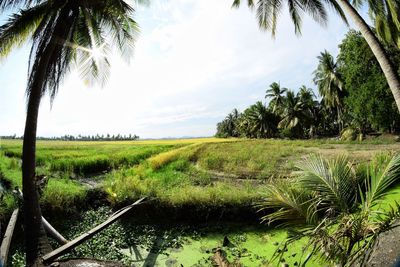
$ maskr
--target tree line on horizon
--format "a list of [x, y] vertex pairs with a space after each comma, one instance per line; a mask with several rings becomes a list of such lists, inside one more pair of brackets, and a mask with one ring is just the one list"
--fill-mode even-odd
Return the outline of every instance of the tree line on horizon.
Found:
[[[304, 85], [300, 87], [296, 93], [292, 90], [281, 86], [278, 82], [272, 83], [266, 91], [265, 98], [269, 100], [268, 104], [258, 101], [241, 112], [235, 109], [217, 124], [217, 130], [216, 137], [277, 138], [302, 138], [325, 137], [343, 135], [344, 138], [354, 138], [358, 135], [363, 136], [369, 133], [397, 133], [400, 129], [400, 118], [394, 98], [389, 88], [384, 75], [374, 55], [363, 37], [358, 31], [350, 30], [339, 46], [339, 53], [336, 59], [327, 51], [322, 52], [318, 57], [318, 65], [313, 74], [313, 81], [317, 88], [318, 96], [315, 94], [314, 90]], [[400, 70], [400, 51], [396, 47], [387, 45], [385, 49], [395, 65], [396, 69]]]
[[[134, 141], [140, 139], [139, 135], [134, 134], [124, 135], [119, 134], [115, 135], [106, 134], [105, 136], [104, 134], [98, 135], [100, 134], [92, 135], [84, 135], [78, 134], [80, 135], [65, 135], [61, 136], [45, 137], [39, 136], [35, 139], [40, 140], [49, 140], [70, 141]], [[17, 136], [15, 133], [14, 135], [4, 136], [0, 136], [0, 139], [18, 139], [23, 140], [24, 136]]]

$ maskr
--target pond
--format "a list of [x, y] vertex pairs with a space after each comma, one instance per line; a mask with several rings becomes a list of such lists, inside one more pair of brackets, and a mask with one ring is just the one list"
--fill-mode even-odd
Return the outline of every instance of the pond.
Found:
[[[285, 239], [287, 231], [268, 228], [264, 225], [221, 222], [195, 225], [191, 224], [140, 224], [132, 214], [117, 222], [91, 240], [79, 246], [64, 258], [75, 258], [84, 257], [123, 262], [129, 266], [213, 266], [213, 259], [217, 251], [228, 261], [236, 266], [268, 266], [271, 262], [274, 252], [280, 248], [279, 243]], [[84, 212], [76, 217], [71, 217], [52, 222], [67, 239], [71, 240], [105, 220], [112, 212], [107, 206]], [[272, 263], [287, 264], [284, 266], [299, 266], [301, 258], [302, 244], [300, 243], [294, 247], [290, 247], [282, 258], [276, 259]], [[17, 245], [14, 249], [14, 253], [11, 266], [24, 266], [23, 259], [22, 247]], [[313, 262], [311, 266], [321, 265]], [[59, 247], [54, 242], [53, 248]]]

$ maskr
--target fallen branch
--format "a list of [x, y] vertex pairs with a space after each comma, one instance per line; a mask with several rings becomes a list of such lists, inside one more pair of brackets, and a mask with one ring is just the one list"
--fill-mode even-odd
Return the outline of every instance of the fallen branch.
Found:
[[141, 198], [134, 203], [120, 210], [115, 213], [108, 219], [106, 221], [85, 233], [64, 245], [53, 251], [47, 254], [43, 258], [43, 263], [49, 263], [53, 261], [59, 257], [67, 253], [77, 246], [81, 244], [91, 238], [96, 234], [103, 230], [113, 223], [123, 215], [133, 208], [135, 206], [142, 203], [145, 198]]

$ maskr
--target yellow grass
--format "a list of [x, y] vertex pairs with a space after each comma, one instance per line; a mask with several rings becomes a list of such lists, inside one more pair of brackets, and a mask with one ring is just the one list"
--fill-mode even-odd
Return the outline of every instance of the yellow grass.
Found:
[[[225, 139], [210, 137], [205, 138], [198, 138], [176, 139], [147, 140], [125, 141], [62, 141], [58, 140], [54, 141], [50, 140], [38, 140], [37, 143], [38, 146], [49, 146], [53, 147], [62, 146], [78, 146], [82, 145], [87, 146], [91, 145], [95, 146], [102, 145], [163, 145], [190, 144], [209, 143], [213, 143], [232, 142], [240, 140], [233, 138]], [[0, 139], [0, 149], [2, 145], [7, 146], [17, 146], [22, 144], [22, 140], [18, 140]]]

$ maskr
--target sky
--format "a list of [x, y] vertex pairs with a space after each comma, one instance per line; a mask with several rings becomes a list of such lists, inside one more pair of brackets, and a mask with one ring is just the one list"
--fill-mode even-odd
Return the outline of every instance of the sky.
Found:
[[[211, 136], [215, 134], [217, 122], [221, 121], [232, 109], [237, 108], [242, 111], [248, 106], [258, 101], [265, 101], [264, 96], [268, 85], [275, 81], [296, 91], [302, 84], [314, 88], [311, 76], [318, 63], [316, 57], [325, 49], [336, 55], [338, 51], [338, 45], [349, 28], [334, 14], [330, 13], [328, 25], [324, 28], [304, 15], [302, 36], [296, 36], [287, 12], [281, 13], [276, 37], [272, 38], [270, 33], [259, 30], [255, 16], [245, 5], [239, 9], [231, 9], [231, 0], [153, 0], [150, 6], [137, 7], [135, 18], [141, 29], [136, 45], [134, 54], [129, 64], [115, 54], [110, 56], [112, 67], [108, 83], [104, 86], [87, 86], [76, 71], [71, 72], [60, 87], [52, 106], [48, 97], [43, 98], [39, 115], [38, 136], [113, 134], [136, 134], [143, 138], [188, 137]], [[23, 134], [26, 111], [26, 99], [25, 94], [29, 48], [25, 46], [14, 51], [7, 59], [0, 61], [0, 135]]]

